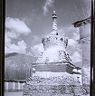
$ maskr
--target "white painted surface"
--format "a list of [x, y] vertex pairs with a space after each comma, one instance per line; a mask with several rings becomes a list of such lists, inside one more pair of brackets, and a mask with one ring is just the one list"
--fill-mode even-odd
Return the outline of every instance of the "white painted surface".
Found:
[[17, 83], [13, 82], [12, 81], [13, 86], [13, 90], [15, 90], [15, 84]]
[[8, 90], [8, 82], [3, 83], [5, 84], [5, 90]]
[[20, 90], [21, 89], [20, 84], [18, 81], [18, 90]]
[[71, 76], [71, 74], [64, 72], [38, 72], [38, 71], [34, 73], [33, 76], [38, 76], [44, 78], [54, 77], [63, 76]]
[[[83, 67], [82, 72], [82, 78], [83, 76], [82, 80], [83, 84], [90, 84], [90, 48], [91, 50], [90, 46], [91, 42], [91, 37], [90, 39], [91, 35], [91, 24], [89, 23], [85, 25], [80, 27], [79, 30], [80, 28], [80, 36], [81, 40], [80, 44], [81, 42], [82, 52], [82, 67], [83, 65], [82, 69]], [[86, 67], [86, 71], [85, 69]], [[85, 71], [84, 72], [84, 70], [85, 70]]]

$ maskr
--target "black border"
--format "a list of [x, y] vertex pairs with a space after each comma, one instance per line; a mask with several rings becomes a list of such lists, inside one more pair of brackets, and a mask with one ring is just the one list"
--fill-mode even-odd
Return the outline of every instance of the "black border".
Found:
[[[5, 37], [4, 32], [5, 26], [4, 28], [5, 24], [5, 0], [0, 0], [0, 96], [4, 96], [4, 35]], [[91, 79], [90, 86], [90, 96], [95, 96], [95, 0], [91, 0], [91, 8], [92, 6], [91, 13], [91, 22], [92, 20], [91, 25], [91, 72], [90, 75], [91, 73], [90, 78]], [[92, 82], [92, 78], [93, 76], [93, 80]]]
[[[91, 11], [91, 22], [92, 20], [91, 25], [91, 71], [90, 75], [91, 73], [90, 78], [91, 82], [90, 83], [90, 87], [91, 85], [90, 90], [90, 94], [91, 96], [95, 96], [95, 0], [92, 0], [91, 5], [92, 10]], [[93, 77], [93, 81], [92, 79]]]
[[4, 16], [5, 11], [4, 13], [4, 6], [5, 8], [4, 3], [5, 0], [0, 0], [0, 96], [4, 96], [4, 82], [3, 84], [4, 76], [4, 20], [5, 20], [4, 18], [5, 14]]

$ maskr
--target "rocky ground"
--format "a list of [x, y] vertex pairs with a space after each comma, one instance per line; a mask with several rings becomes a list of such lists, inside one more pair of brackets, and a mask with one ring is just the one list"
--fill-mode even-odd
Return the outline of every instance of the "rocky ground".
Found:
[[84, 87], [80, 85], [76, 84], [74, 84], [75, 82], [71, 76], [64, 75], [67, 77], [61, 76], [54, 77], [44, 78], [40, 78], [39, 76], [35, 76], [31, 78], [29, 78], [24, 86], [24, 91], [23, 89], [24, 95], [25, 96], [90, 96], [88, 95], [89, 93], [89, 86], [86, 86]]
[[[17, 92], [6, 92], [5, 91], [4, 96], [23, 96], [23, 92], [21, 91]], [[74, 95], [68, 94], [64, 94], [64, 95], [65, 96], [72, 96]], [[89, 94], [87, 95], [80, 95], [83, 96], [91, 96]], [[59, 94], [60, 95], [54, 95], [57, 96], [63, 96], [63, 95]], [[42, 96], [42, 95], [41, 94], [41, 96]], [[47, 96], [48, 96], [48, 95], [47, 94]]]

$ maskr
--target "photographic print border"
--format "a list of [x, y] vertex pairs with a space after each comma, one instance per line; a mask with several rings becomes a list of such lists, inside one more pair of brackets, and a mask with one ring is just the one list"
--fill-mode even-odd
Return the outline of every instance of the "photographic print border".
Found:
[[[1, 5], [0, 10], [0, 14], [1, 12], [0, 17], [0, 24], [1, 28], [0, 29], [0, 86], [1, 96], [4, 96], [4, 32], [5, 26], [4, 28], [5, 24], [5, 4], [6, 0], [0, 0], [0, 7]], [[95, 92], [95, 1], [94, 0], [90, 1], [92, 2], [92, 7], [91, 5], [92, 9], [91, 15], [92, 13], [91, 20], [92, 20], [91, 25], [91, 67], [90, 80], [91, 80], [90, 85], [90, 95], [93, 96], [94, 96]], [[92, 80], [93, 78], [93, 82]]]

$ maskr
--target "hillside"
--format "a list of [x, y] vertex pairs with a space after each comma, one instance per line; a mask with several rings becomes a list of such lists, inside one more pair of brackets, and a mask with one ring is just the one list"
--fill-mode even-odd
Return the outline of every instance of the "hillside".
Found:
[[13, 53], [9, 53], [11, 54], [7, 54], [5, 57], [5, 80], [24, 80], [29, 74], [29, 69], [33, 61], [34, 63], [36, 60], [36, 58], [35, 57], [23, 54]]

